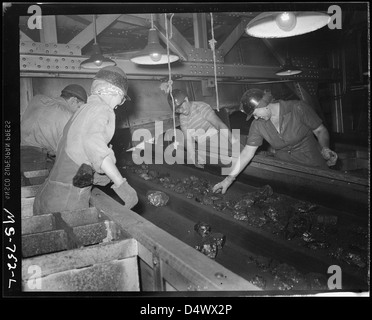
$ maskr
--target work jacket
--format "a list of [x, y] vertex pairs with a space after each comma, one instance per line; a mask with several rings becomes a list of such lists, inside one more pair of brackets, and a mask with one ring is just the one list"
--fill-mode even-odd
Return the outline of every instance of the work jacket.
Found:
[[276, 129], [272, 122], [261, 119], [256, 119], [252, 121], [246, 144], [253, 146], [261, 146], [264, 139], [270, 144], [275, 151], [275, 157], [282, 160], [319, 168], [328, 169], [327, 165], [321, 154], [321, 147], [314, 135], [313, 131], [321, 125], [322, 121], [312, 108], [302, 101], [293, 100], [291, 101], [284, 101], [280, 100], [279, 119], [279, 133]]
[[73, 179], [81, 165], [84, 163], [91, 166], [95, 172], [102, 173], [101, 167], [103, 160], [107, 157], [111, 157], [115, 164], [116, 160], [113, 150], [107, 146], [114, 134], [115, 128], [115, 115], [114, 110], [96, 95], [92, 95], [88, 99], [87, 103], [80, 108], [69, 121], [64, 129], [63, 136], [58, 146], [56, 161], [51, 171], [49, 176], [36, 195], [34, 203], [34, 214], [41, 214], [51, 212], [58, 212], [67, 210], [71, 211], [89, 207], [89, 202], [91, 187], [78, 188], [73, 185]]
[[36, 95], [30, 102], [27, 107], [21, 118], [21, 146], [36, 147], [42, 149], [46, 149], [48, 153], [55, 155], [57, 149], [58, 143], [62, 136], [64, 127], [75, 111], [69, 105], [63, 97], [53, 98], [43, 95]]

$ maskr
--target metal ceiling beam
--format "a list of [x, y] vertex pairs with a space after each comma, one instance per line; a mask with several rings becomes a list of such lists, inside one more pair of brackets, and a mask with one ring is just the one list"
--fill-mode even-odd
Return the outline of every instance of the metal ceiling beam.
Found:
[[125, 14], [127, 15], [122, 15], [119, 19], [118, 17], [118, 21], [128, 24], [137, 26], [141, 26], [146, 28], [150, 28], [151, 26], [151, 25], [150, 21], [144, 18], [139, 17], [132, 15]]
[[[20, 66], [21, 76], [32, 76], [32, 74], [42, 74], [46, 77], [59, 77], [68, 76], [72, 78], [76, 77], [91, 78], [98, 70], [80, 69], [80, 63], [86, 58], [75, 56], [51, 55], [30, 54], [25, 53], [20, 55]], [[217, 78], [228, 80], [245, 81], [251, 79], [276, 80], [283, 80], [274, 75], [278, 67], [235, 64], [217, 64]], [[214, 63], [186, 62], [172, 65], [172, 75], [180, 80], [184, 77], [199, 79], [210, 77], [214, 77]], [[168, 76], [168, 68], [144, 68], [135, 64], [128, 60], [120, 59], [113, 59], [126, 73], [129, 76], [143, 76], [149, 79], [155, 79]], [[303, 73], [299, 75], [291, 76], [289, 80], [300, 81], [335, 82], [339, 81], [337, 70], [331, 69], [303, 69]]]
[[[182, 35], [172, 23], [171, 29], [172, 27], [172, 36], [169, 40], [170, 49], [179, 56], [181, 61], [187, 61], [188, 59], [187, 53], [192, 51], [193, 47]], [[157, 15], [158, 20], [154, 22], [154, 27], [158, 30], [160, 38], [166, 43], [167, 40], [165, 28], [165, 20], [163, 15]], [[170, 31], [168, 28], [168, 34], [170, 37]]]
[[[83, 47], [89, 43], [94, 37], [94, 32], [93, 23], [92, 23], [88, 26], [70, 41], [69, 40], [69, 44], [77, 44]], [[115, 21], [121, 16], [121, 14], [118, 14], [114, 15], [102, 15], [96, 18], [96, 27], [97, 35], [99, 34]]]
[[42, 16], [42, 27], [40, 30], [40, 42], [47, 43], [58, 43], [57, 35], [56, 16]]
[[75, 21], [87, 26], [88, 25], [92, 22], [91, 21], [82, 17], [78, 15], [67, 15], [65, 16]]
[[208, 48], [207, 29], [206, 13], [193, 13], [193, 18], [194, 38], [195, 48]]
[[34, 40], [33, 40], [22, 31], [20, 29], [20, 41], [27, 41], [34, 42]]
[[242, 18], [241, 22], [237, 25], [231, 33], [227, 36], [225, 40], [218, 48], [218, 50], [222, 51], [223, 56], [225, 56], [233, 47], [239, 40], [245, 32], [245, 29], [247, 24], [249, 20], [247, 19]]

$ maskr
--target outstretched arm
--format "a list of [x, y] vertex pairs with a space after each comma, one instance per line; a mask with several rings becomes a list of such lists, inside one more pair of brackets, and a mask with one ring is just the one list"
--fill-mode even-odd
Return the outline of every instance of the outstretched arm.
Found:
[[252, 146], [246, 145], [245, 147], [240, 154], [240, 155], [235, 161], [232, 167], [231, 172], [223, 181], [217, 184], [213, 187], [213, 192], [217, 192], [221, 191], [222, 194], [224, 194], [228, 188], [244, 168], [247, 166], [254, 156], [256, 151], [258, 147], [256, 146]]

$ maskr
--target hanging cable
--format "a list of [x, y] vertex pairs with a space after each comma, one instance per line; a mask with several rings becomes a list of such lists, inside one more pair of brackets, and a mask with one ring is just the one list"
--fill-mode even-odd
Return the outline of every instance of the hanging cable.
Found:
[[216, 95], [217, 111], [219, 111], [219, 99], [218, 92], [217, 77], [216, 60], [215, 51], [215, 47], [216, 41], [214, 37], [214, 30], [213, 19], [213, 15], [214, 14], [210, 13], [211, 19], [211, 30], [212, 38], [209, 42], [213, 55], [214, 67], [215, 85]]
[[94, 44], [97, 44], [96, 33], [96, 15], [93, 15], [93, 21], [94, 35]]
[[[174, 144], [174, 148], [176, 149], [178, 145], [178, 143], [176, 139], [176, 128], [175, 109], [175, 105], [174, 98], [172, 92], [173, 91], [172, 86], [173, 82], [171, 76], [170, 55], [169, 44], [169, 40], [170, 38], [168, 34], [168, 26], [167, 15], [166, 13], [164, 14], [165, 20], [166, 41], [167, 46], [168, 66], [168, 73], [169, 77], [168, 82], [168, 87], [169, 93], [171, 97], [173, 108], [173, 123], [174, 137], [175, 141]], [[174, 15], [172, 12], [170, 19], [171, 36], [172, 38], [172, 19]]]

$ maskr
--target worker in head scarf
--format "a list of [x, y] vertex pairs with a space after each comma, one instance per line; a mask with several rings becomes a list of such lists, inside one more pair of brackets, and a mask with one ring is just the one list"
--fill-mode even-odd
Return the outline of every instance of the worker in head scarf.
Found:
[[[215, 112], [209, 104], [201, 101], [190, 101], [187, 95], [181, 90], [176, 89], [172, 90], [173, 102], [170, 94], [168, 96], [168, 102], [172, 109], [174, 100], [175, 109], [175, 113], [179, 114], [180, 126], [186, 140], [187, 150], [188, 155], [191, 159], [195, 158], [194, 148], [195, 150], [195, 140], [198, 144], [205, 143], [207, 138], [211, 138], [221, 132], [221, 134], [226, 134], [228, 140], [230, 144], [230, 150], [232, 144], [238, 142], [238, 141], [232, 134], [228, 127]], [[202, 168], [204, 159], [200, 156], [199, 159], [195, 159], [195, 166]], [[188, 134], [188, 131], [191, 132], [191, 140], [187, 138]], [[226, 130], [219, 131], [224, 128]], [[201, 130], [198, 133], [197, 130]]]
[[62, 136], [64, 127], [76, 110], [82, 105], [87, 102], [87, 94], [85, 90], [82, 86], [75, 84], [70, 84], [63, 89], [60, 96], [55, 98], [42, 95], [36, 95], [29, 103], [21, 119], [21, 171], [28, 171], [46, 168], [47, 155], [54, 157], [56, 153], [59, 140]]
[[128, 85], [127, 77], [123, 70], [117, 67], [109, 66], [98, 71], [91, 86], [91, 93], [86, 104], [77, 111], [67, 124], [57, 150], [56, 162], [46, 181], [40, 188], [35, 198], [34, 205], [34, 214], [41, 214], [51, 212], [58, 212], [66, 210], [76, 210], [88, 207], [91, 192], [92, 184], [106, 185], [112, 180], [114, 190], [125, 203], [126, 208], [131, 208], [138, 202], [137, 193], [122, 176], [115, 164], [116, 160], [113, 150], [108, 145], [114, 135], [115, 127], [115, 114], [114, 109], [130, 99], [127, 95]]
[[247, 116], [247, 122], [253, 115], [254, 119], [252, 122], [245, 147], [240, 154], [239, 161], [236, 161], [231, 172], [224, 180], [213, 187], [213, 191], [225, 193], [227, 189], [235, 179], [238, 174], [246, 167], [253, 157], [258, 147], [262, 145], [264, 139], [269, 143], [274, 150], [274, 156], [279, 159], [295, 163], [327, 170], [329, 166], [335, 165], [338, 157], [336, 153], [329, 149], [329, 133], [319, 117], [309, 105], [302, 101], [295, 100], [289, 101], [275, 101], [269, 91], [265, 92], [259, 89], [250, 89], [244, 93], [241, 99], [241, 109]]

